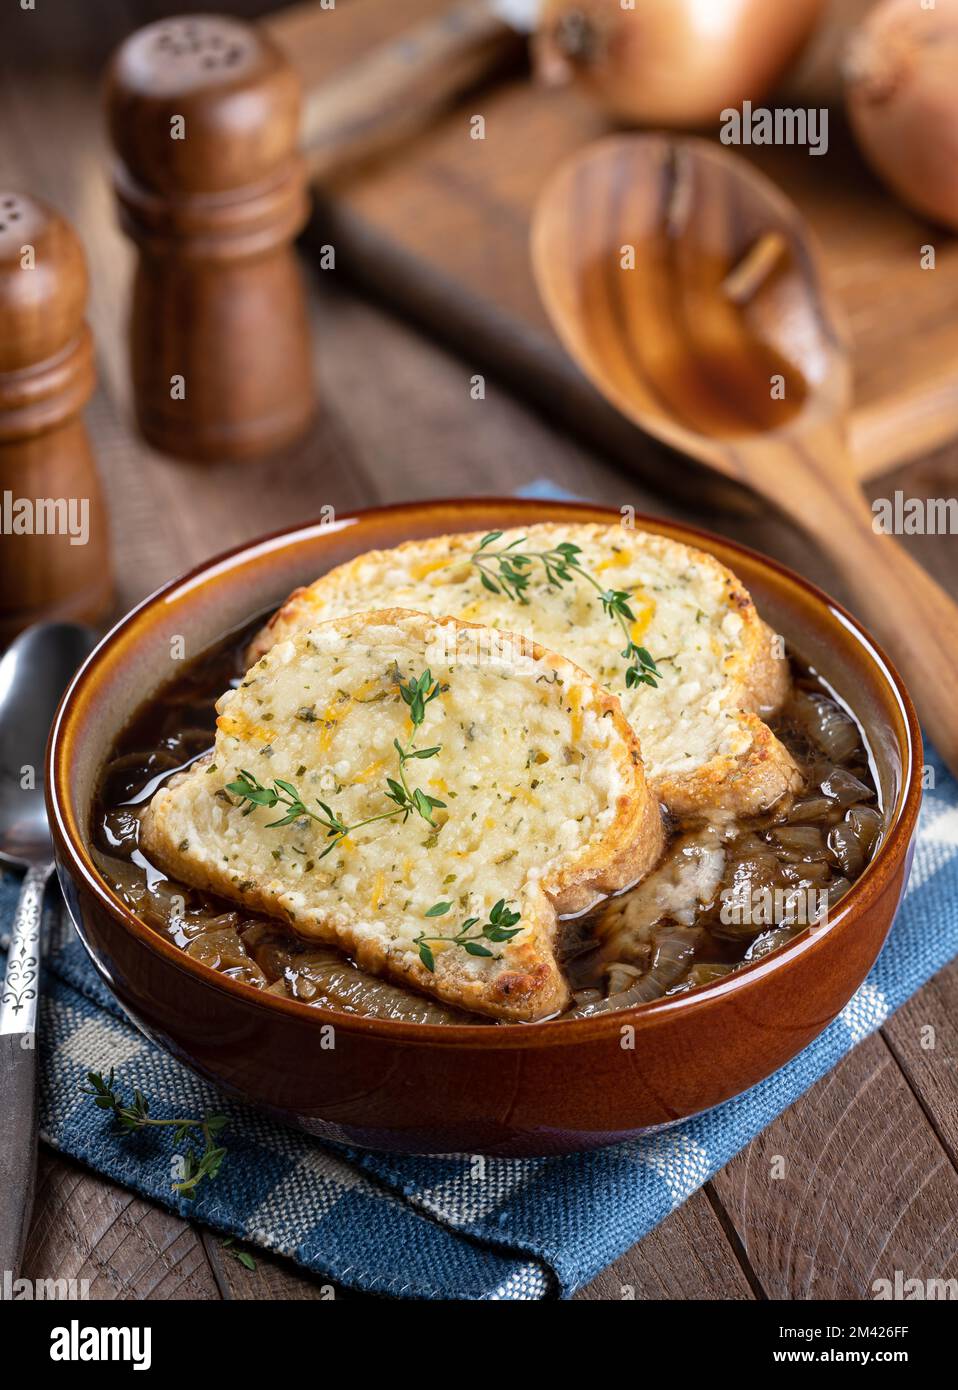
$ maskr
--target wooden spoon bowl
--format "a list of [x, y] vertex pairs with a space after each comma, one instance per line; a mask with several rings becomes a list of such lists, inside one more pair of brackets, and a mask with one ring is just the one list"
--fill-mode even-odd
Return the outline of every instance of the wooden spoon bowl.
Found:
[[533, 223], [532, 256], [540, 292], [560, 339], [594, 385], [627, 417], [652, 436], [761, 495], [804, 530], [840, 571], [856, 608], [905, 671], [929, 733], [952, 770], [958, 773], [958, 725], [953, 710], [958, 681], [958, 606], [890, 536], [877, 532], [844, 443], [852, 380], [843, 322], [825, 284], [820, 253], [800, 213], [773, 184], [738, 157], [705, 140], [631, 134], [599, 141], [565, 164], [542, 193]]

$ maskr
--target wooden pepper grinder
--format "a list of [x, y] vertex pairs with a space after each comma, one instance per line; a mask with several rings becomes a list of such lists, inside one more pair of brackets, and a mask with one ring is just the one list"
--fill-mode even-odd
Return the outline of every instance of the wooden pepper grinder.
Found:
[[106, 513], [93, 456], [80, 412], [92, 393], [95, 381], [91, 333], [83, 318], [87, 292], [87, 272], [81, 244], [69, 224], [53, 209], [21, 193], [0, 190], [0, 641], [7, 642], [26, 626], [42, 619], [96, 620], [108, 609], [112, 593]]
[[122, 224], [139, 248], [132, 312], [132, 372], [137, 418], [143, 434], [154, 446], [176, 455], [204, 459], [264, 454], [293, 440], [309, 425], [315, 406], [304, 290], [291, 242], [308, 216], [305, 167], [298, 150], [301, 93], [298, 76], [269, 37], [248, 25], [226, 17], [198, 16], [159, 21], [133, 34], [114, 55], [106, 85], [110, 131], [119, 159], [115, 180]]

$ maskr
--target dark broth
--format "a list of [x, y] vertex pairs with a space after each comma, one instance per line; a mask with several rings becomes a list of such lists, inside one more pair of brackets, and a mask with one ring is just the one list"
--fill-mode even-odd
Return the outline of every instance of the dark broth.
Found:
[[[755, 819], [672, 826], [666, 859], [642, 884], [561, 925], [559, 953], [574, 995], [565, 1017], [579, 1017], [626, 1007], [711, 982], [778, 948], [805, 928], [815, 909], [830, 910], [862, 872], [880, 844], [883, 825], [875, 784], [859, 728], [811, 671], [792, 661], [795, 691], [772, 727], [806, 773], [806, 789], [792, 805]], [[250, 916], [224, 900], [177, 882], [149, 863], [138, 846], [138, 812], [162, 782], [207, 750], [213, 742], [216, 699], [245, 673], [241, 655], [259, 620], [205, 653], [144, 707], [121, 735], [101, 776], [92, 824], [94, 857], [105, 880], [141, 920], [207, 967], [273, 994], [347, 1013], [431, 1023], [491, 1023], [367, 974], [336, 949], [298, 940], [283, 923]]]

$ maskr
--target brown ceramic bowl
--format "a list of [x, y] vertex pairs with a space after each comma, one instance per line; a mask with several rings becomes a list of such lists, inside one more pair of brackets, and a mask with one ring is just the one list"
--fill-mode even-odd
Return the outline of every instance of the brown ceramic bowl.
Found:
[[[113, 741], [141, 703], [169, 678], [170, 639], [182, 635], [192, 657], [293, 589], [361, 551], [443, 532], [492, 529], [544, 520], [609, 521], [620, 514], [590, 505], [479, 499], [382, 508], [281, 533], [215, 559], [147, 599], [105, 638], [72, 684], [56, 720], [49, 751], [49, 807], [61, 882], [78, 931], [99, 971], [133, 1021], [172, 1054], [227, 1090], [329, 1139], [396, 1151], [538, 1154], [601, 1146], [704, 1110], [750, 1087], [792, 1058], [841, 1010], [867, 973], [880, 950], [903, 892], [920, 799], [921, 742], [915, 711], [894, 669], [857, 622], [813, 586], [775, 563], [732, 543], [678, 524], [639, 517], [637, 525], [707, 549], [739, 574], [765, 617], [852, 707], [866, 731], [887, 816], [887, 835], [876, 857], [821, 929], [806, 931], [775, 953], [719, 982], [623, 1012], [587, 1019], [502, 1027], [430, 1026], [343, 1016], [263, 993], [204, 968], [137, 919], [101, 881], [90, 860], [89, 822], [95, 783]], [[335, 1023], [335, 1048], [321, 1046], [322, 1029]], [[634, 1027], [634, 1049], [621, 1046], [625, 1024]]]

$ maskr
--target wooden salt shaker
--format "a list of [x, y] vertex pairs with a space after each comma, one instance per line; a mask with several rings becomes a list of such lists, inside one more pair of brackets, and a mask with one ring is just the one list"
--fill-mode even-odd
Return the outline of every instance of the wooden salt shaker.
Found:
[[106, 511], [88, 438], [80, 413], [92, 393], [95, 379], [91, 333], [83, 318], [87, 293], [87, 272], [81, 244], [69, 224], [53, 209], [21, 193], [0, 190], [0, 642], [5, 643], [32, 622], [49, 619], [94, 621], [107, 610], [112, 594]]
[[305, 167], [298, 150], [301, 94], [298, 76], [272, 40], [249, 25], [222, 16], [173, 18], [146, 26], [124, 42], [113, 58], [106, 87], [110, 132], [120, 160], [114, 178], [123, 227], [139, 247], [132, 311], [132, 373], [137, 418], [143, 434], [155, 447], [182, 456], [207, 459], [265, 454], [293, 440], [306, 429], [316, 408], [303, 284], [291, 242], [309, 215]]

